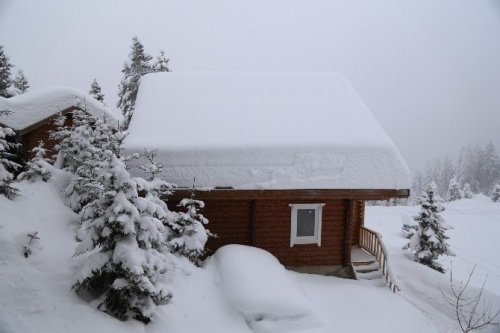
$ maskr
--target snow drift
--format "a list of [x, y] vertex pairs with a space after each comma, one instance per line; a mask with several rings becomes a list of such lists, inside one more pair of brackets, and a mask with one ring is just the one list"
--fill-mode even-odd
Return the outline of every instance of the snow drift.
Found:
[[282, 332], [322, 326], [321, 322], [315, 313], [313, 306], [304, 292], [300, 290], [297, 283], [275, 257], [265, 250], [241, 245], [228, 245], [219, 249], [214, 256], [218, 271], [218, 282], [226, 298], [231, 305], [244, 316], [248, 324], [254, 331], [263, 332]]

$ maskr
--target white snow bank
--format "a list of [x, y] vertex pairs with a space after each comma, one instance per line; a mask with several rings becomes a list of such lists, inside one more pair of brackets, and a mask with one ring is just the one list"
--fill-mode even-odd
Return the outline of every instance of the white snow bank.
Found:
[[[76, 247], [75, 233], [79, 226], [79, 217], [63, 204], [59, 188], [63, 188], [66, 176], [62, 174], [55, 174], [48, 183], [36, 182], [15, 183], [22, 195], [13, 202], [0, 195], [0, 333], [52, 333], [56, 332], [93, 333], [123, 332], [128, 333], [194, 333], [198, 332], [215, 333], [225, 332], [244, 333], [253, 332], [239, 312], [229, 305], [219, 276], [217, 287], [215, 278], [220, 272], [219, 262], [211, 258], [203, 268], [197, 268], [185, 261], [175, 260], [175, 265], [168, 270], [169, 286], [174, 296], [170, 304], [158, 307], [158, 311], [152, 322], [146, 326], [135, 320], [123, 322], [111, 317], [96, 309], [98, 301], [88, 303], [76, 295], [70, 288], [85, 256], [72, 257]], [[283, 272], [273, 260], [262, 266], [258, 255], [259, 260], [256, 264], [246, 256], [246, 262], [234, 263], [236, 269], [261, 281], [273, 304], [282, 303], [279, 309], [307, 309], [312, 302], [325, 326], [302, 330], [309, 333], [405, 332], [409, 333], [434, 332], [422, 314], [397, 294], [391, 293], [387, 287], [375, 287], [358, 281], [304, 274], [289, 273], [290, 301], [294, 306], [288, 305], [288, 293], [280, 300], [275, 298], [273, 288], [284, 290], [281, 285], [287, 278], [279, 279]], [[404, 282], [409, 281], [416, 284], [415, 292], [418, 297], [432, 304], [417, 303], [418, 307], [435, 321], [439, 321], [444, 308], [436, 301], [436, 307], [431, 306], [438, 297], [434, 292], [427, 297], [429, 290], [419, 284], [417, 276], [404, 276]], [[32, 255], [25, 259], [22, 253], [22, 247], [28, 239], [27, 234], [38, 230], [40, 239], [35, 242]], [[255, 285], [248, 277], [242, 277], [241, 293]], [[267, 323], [285, 325], [284, 321], [260, 321], [261, 326]], [[258, 269], [265, 266], [267, 270], [259, 276], [253, 268]], [[424, 267], [407, 259], [408, 266]], [[263, 308], [274, 310], [270, 305], [263, 304]], [[270, 280], [266, 286], [263, 276], [267, 276]], [[246, 265], [245, 270], [239, 270], [240, 265]], [[226, 266], [232, 276], [232, 266]], [[266, 330], [257, 325], [255, 330]], [[234, 255], [228, 254], [229, 260]], [[292, 331], [294, 327], [285, 330]]]
[[268, 189], [320, 188], [343, 189], [396, 189], [409, 188], [410, 182], [409, 171], [399, 152], [347, 79], [337, 73], [254, 73], [232, 72], [176, 72], [150, 74], [142, 78], [135, 111], [125, 145], [130, 152], [142, 152], [144, 148], [159, 148], [159, 157], [165, 165], [164, 177], [180, 186], [191, 186], [194, 176], [199, 187], [263, 188]]
[[[499, 263], [500, 243], [498, 237], [500, 230], [500, 205], [494, 203], [488, 198], [482, 195], [478, 195], [471, 199], [459, 200], [445, 204], [446, 209], [442, 214], [445, 221], [454, 228], [447, 231], [448, 241], [456, 257], [441, 257], [440, 262], [448, 271], [445, 275], [415, 262], [412, 254], [401, 249], [409, 240], [405, 238], [401, 230], [403, 223], [414, 223], [411, 218], [419, 211], [419, 206], [399, 206], [393, 207], [371, 206], [366, 207], [366, 219], [365, 223], [368, 227], [381, 233], [391, 259], [391, 268], [398, 277], [402, 291], [397, 293], [424, 313], [429, 321], [433, 323], [440, 332], [447, 333], [460, 332], [455, 315], [454, 309], [445, 302], [440, 291], [449, 292], [449, 270], [453, 267], [453, 275], [455, 282], [465, 281], [473, 266], [477, 265], [475, 273], [468, 291], [468, 297], [476, 294], [487, 277], [484, 299], [491, 303], [494, 309], [500, 309], [500, 267]], [[489, 328], [482, 330], [486, 333], [498, 333], [498, 328]]]
[[310, 328], [321, 326], [321, 322], [315, 314], [314, 307], [306, 295], [299, 288], [297, 283], [290, 274], [273, 255], [264, 250], [252, 247], [240, 245], [228, 245], [219, 249], [214, 256], [220, 280], [219, 282], [226, 298], [232, 306], [244, 316], [247, 322], [255, 331], [270, 332], [284, 332], [292, 330]]
[[85, 92], [74, 88], [62, 86], [56, 86], [34, 90], [20, 95], [9, 98], [0, 97], [0, 110], [7, 110], [13, 112], [9, 115], [0, 117], [0, 123], [17, 130], [21, 130], [51, 116], [72, 106], [80, 104], [85, 106], [88, 112], [94, 116], [99, 118], [103, 117], [114, 124], [116, 120], [102, 103], [96, 100]]

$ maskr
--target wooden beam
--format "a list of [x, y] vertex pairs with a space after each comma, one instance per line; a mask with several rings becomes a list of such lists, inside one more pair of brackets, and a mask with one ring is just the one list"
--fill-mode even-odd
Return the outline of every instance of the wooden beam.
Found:
[[255, 200], [250, 200], [249, 205], [249, 235], [250, 245], [253, 246], [255, 245]]
[[346, 207], [345, 217], [344, 230], [344, 242], [343, 265], [345, 266], [352, 262], [351, 261], [351, 228], [354, 223], [354, 217], [353, 210], [354, 206], [352, 200], [347, 200]]
[[[383, 200], [393, 198], [407, 198], [410, 193], [410, 189], [311, 189], [263, 190], [216, 189], [210, 190], [196, 190], [196, 197], [201, 200], [295, 200], [326, 200], [339, 199], [362, 200]], [[172, 196], [175, 198], [185, 198], [189, 193], [189, 189], [180, 188], [175, 190]]]

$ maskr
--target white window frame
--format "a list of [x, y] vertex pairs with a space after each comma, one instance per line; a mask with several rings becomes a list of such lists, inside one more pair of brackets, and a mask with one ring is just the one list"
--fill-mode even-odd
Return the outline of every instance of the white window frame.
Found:
[[[326, 203], [314, 203], [300, 204], [296, 204], [288, 204], [291, 208], [291, 226], [290, 243], [290, 247], [300, 244], [316, 244], [321, 247], [321, 240], [322, 218], [322, 208]], [[297, 236], [297, 213], [298, 209], [315, 209], [315, 232], [314, 236]]]

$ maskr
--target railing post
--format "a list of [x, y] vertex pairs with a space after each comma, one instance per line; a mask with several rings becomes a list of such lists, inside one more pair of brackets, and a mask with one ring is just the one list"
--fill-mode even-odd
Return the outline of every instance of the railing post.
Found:
[[387, 254], [385, 249], [382, 243], [381, 236], [375, 232], [361, 225], [360, 230], [360, 247], [364, 249], [375, 257], [378, 263], [386, 282], [388, 285], [391, 291], [396, 292], [396, 290], [400, 290], [398, 286], [392, 280], [390, 275], [390, 270], [387, 259]]

